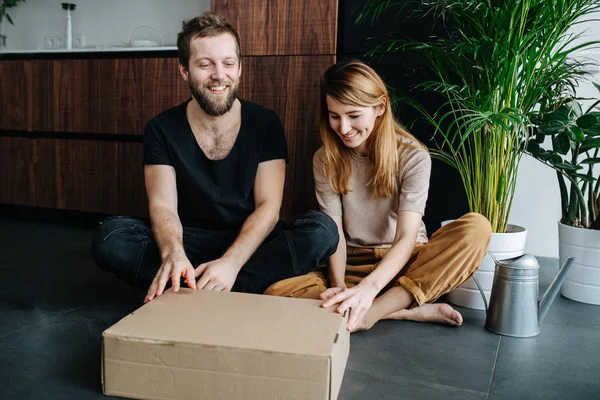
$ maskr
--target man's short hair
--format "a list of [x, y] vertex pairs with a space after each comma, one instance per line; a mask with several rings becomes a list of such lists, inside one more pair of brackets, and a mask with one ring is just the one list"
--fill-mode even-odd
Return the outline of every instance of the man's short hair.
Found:
[[240, 38], [237, 32], [230, 23], [227, 22], [222, 15], [212, 12], [205, 12], [205, 13], [190, 20], [183, 21], [181, 32], [178, 33], [177, 44], [180, 64], [187, 69], [189, 67], [190, 49], [190, 44], [192, 40], [197, 38], [212, 37], [227, 33], [232, 35], [235, 40], [238, 60], [241, 60]]

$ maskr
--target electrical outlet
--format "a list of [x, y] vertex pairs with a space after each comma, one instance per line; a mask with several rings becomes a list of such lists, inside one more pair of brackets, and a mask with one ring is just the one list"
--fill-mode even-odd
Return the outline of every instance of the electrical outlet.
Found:
[[72, 47], [75, 48], [82, 48], [86, 46], [85, 40], [85, 36], [83, 35], [74, 35], [72, 41]]
[[44, 42], [44, 48], [49, 49], [59, 49], [64, 48], [63, 40], [62, 36], [46, 36]]

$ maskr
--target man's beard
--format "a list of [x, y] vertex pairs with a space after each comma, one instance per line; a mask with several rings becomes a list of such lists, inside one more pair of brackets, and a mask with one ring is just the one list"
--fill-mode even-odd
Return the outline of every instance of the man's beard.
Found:
[[200, 90], [198, 86], [189, 79], [188, 83], [193, 96], [196, 100], [201, 108], [207, 115], [215, 117], [221, 116], [228, 112], [232, 107], [237, 97], [238, 89], [238, 84], [229, 85], [229, 93], [225, 102], [215, 102], [211, 97], [212, 95], [207, 87], [202, 88], [205, 90]]

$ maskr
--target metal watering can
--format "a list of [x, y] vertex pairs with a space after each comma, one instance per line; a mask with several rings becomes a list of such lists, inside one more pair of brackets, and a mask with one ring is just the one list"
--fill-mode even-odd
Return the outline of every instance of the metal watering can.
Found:
[[536, 258], [528, 253], [515, 258], [499, 261], [494, 258], [495, 264], [495, 271], [490, 298], [489, 308], [482, 289], [475, 278], [475, 282], [483, 298], [487, 314], [485, 326], [488, 330], [507, 336], [520, 337], [530, 337], [538, 335], [540, 331], [539, 326], [543, 320], [563, 283], [574, 259], [573, 257], [568, 258], [541, 299], [538, 305], [539, 291], [539, 278], [538, 274], [539, 266]]

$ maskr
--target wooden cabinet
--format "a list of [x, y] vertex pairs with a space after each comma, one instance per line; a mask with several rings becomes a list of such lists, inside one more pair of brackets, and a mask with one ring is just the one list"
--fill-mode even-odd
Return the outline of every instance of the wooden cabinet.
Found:
[[229, 22], [236, 28], [241, 38], [241, 48], [243, 56], [278, 55], [333, 55], [336, 51], [337, 22], [338, 18], [338, 0], [255, 0], [251, 2], [242, 0], [212, 0], [212, 9], [224, 15]]
[[141, 140], [145, 124], [158, 113], [189, 98], [189, 88], [179, 75], [177, 57], [161, 58], [10, 60], [0, 60], [0, 109], [4, 110], [0, 122], [0, 166], [3, 172], [0, 176], [0, 203], [91, 212], [140, 216], [147, 216], [147, 202], [144, 188]]
[[274, 110], [282, 121], [288, 144], [289, 160], [287, 170], [284, 197], [281, 213], [284, 216], [294, 215], [311, 209], [317, 209], [312, 170], [312, 156], [321, 144], [317, 125], [317, 109], [319, 93], [318, 80], [321, 72], [334, 62], [334, 56], [320, 56], [276, 56], [248, 57], [244, 59], [243, 74], [240, 89], [240, 96]]
[[0, 181], [0, 203], [60, 209], [139, 216], [147, 216], [147, 205], [143, 183], [142, 156], [142, 144], [110, 141], [15, 137], [0, 137], [0, 167], [3, 172]]
[[0, 62], [0, 130], [9, 130], [24, 131], [28, 129], [27, 125], [29, 109], [29, 85], [31, 84], [30, 75], [30, 65], [27, 61], [21, 60], [7, 60]]
[[32, 87], [32, 107], [35, 118], [32, 122], [31, 131], [74, 132], [141, 135], [145, 125], [152, 117], [189, 97], [189, 90], [186, 83], [179, 76], [177, 58], [128, 58], [124, 59], [39, 60], [30, 61], [32, 81], [40, 83]]

